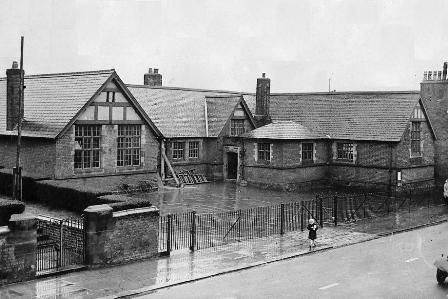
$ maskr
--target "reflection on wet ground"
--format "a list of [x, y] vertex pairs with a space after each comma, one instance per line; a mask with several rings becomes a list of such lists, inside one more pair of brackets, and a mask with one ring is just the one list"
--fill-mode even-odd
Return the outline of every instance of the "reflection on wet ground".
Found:
[[307, 200], [315, 198], [315, 192], [307, 192], [297, 193], [267, 190], [251, 186], [243, 187], [234, 183], [218, 182], [211, 183], [189, 186], [180, 189], [174, 188], [169, 188], [152, 193], [146, 193], [136, 194], [133, 196], [148, 199], [159, 207], [162, 215], [173, 213], [185, 212], [194, 210], [198, 213], [206, 213], [219, 212], [273, 205], [294, 201]]
[[[306, 253], [309, 251], [308, 232], [297, 231], [283, 235], [279, 235], [228, 244], [223, 246], [200, 250], [193, 253], [182, 251], [173, 252], [171, 256], [118, 266], [86, 271], [78, 272], [11, 285], [0, 288], [0, 298], [97, 298], [107, 296], [113, 297], [119, 295], [123, 296], [132, 294], [132, 290], [141, 289], [148, 290], [155, 288], [199, 278], [206, 277], [220, 273], [243, 268]], [[353, 232], [349, 230], [335, 227], [326, 227], [318, 231], [317, 249], [323, 249], [370, 240], [376, 236], [368, 234]]]

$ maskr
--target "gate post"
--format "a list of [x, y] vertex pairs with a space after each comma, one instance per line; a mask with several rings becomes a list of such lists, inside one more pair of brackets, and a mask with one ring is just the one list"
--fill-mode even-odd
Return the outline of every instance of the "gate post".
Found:
[[57, 257], [57, 266], [58, 268], [63, 266], [63, 262], [62, 264], [63, 258], [63, 220], [59, 220], [59, 249], [57, 252], [58, 256]]
[[283, 202], [280, 207], [281, 207], [280, 212], [281, 213], [280, 218], [280, 234], [282, 235], [284, 234], [285, 222], [285, 214], [284, 216], [285, 212], [284, 206]]
[[338, 216], [338, 202], [336, 194], [333, 199], [333, 204], [334, 216], [333, 214], [334, 218], [334, 222], [335, 226], [337, 226]]
[[172, 232], [172, 214], [170, 214], [166, 217], [168, 217], [167, 226], [167, 254], [169, 255], [172, 250], [171, 246], [172, 246], [171, 242]]
[[191, 214], [192, 219], [191, 221], [190, 242], [190, 249], [191, 251], [195, 251], [196, 243], [196, 211], [191, 212]]

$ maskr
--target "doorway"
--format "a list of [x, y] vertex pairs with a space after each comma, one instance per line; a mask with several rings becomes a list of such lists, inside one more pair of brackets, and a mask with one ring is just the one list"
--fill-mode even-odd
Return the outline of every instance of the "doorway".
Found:
[[238, 161], [238, 154], [234, 152], [227, 152], [227, 179], [237, 179]]

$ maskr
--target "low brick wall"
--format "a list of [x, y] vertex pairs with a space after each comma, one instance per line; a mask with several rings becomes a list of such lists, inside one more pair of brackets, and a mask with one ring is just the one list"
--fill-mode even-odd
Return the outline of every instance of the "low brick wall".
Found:
[[122, 211], [113, 213], [111, 207], [107, 205], [89, 206], [84, 212], [86, 227], [86, 260], [88, 265], [92, 267], [96, 267], [109, 264], [118, 264], [153, 257], [158, 255], [158, 233], [159, 211], [156, 207], [142, 208]]
[[158, 255], [158, 227], [159, 211], [155, 208], [151, 207], [117, 212], [112, 213], [115, 224], [114, 229], [105, 244], [105, 251], [108, 258], [107, 263], [120, 263], [152, 257]]

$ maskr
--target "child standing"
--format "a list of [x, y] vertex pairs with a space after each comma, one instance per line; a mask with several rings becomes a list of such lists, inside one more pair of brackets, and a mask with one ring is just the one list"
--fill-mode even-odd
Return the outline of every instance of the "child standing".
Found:
[[308, 231], [309, 229], [309, 233], [308, 237], [310, 241], [310, 251], [313, 249], [311, 248], [316, 246], [315, 241], [315, 240], [317, 237], [317, 233], [318, 225], [316, 224], [314, 219], [309, 219], [309, 223], [307, 227]]

